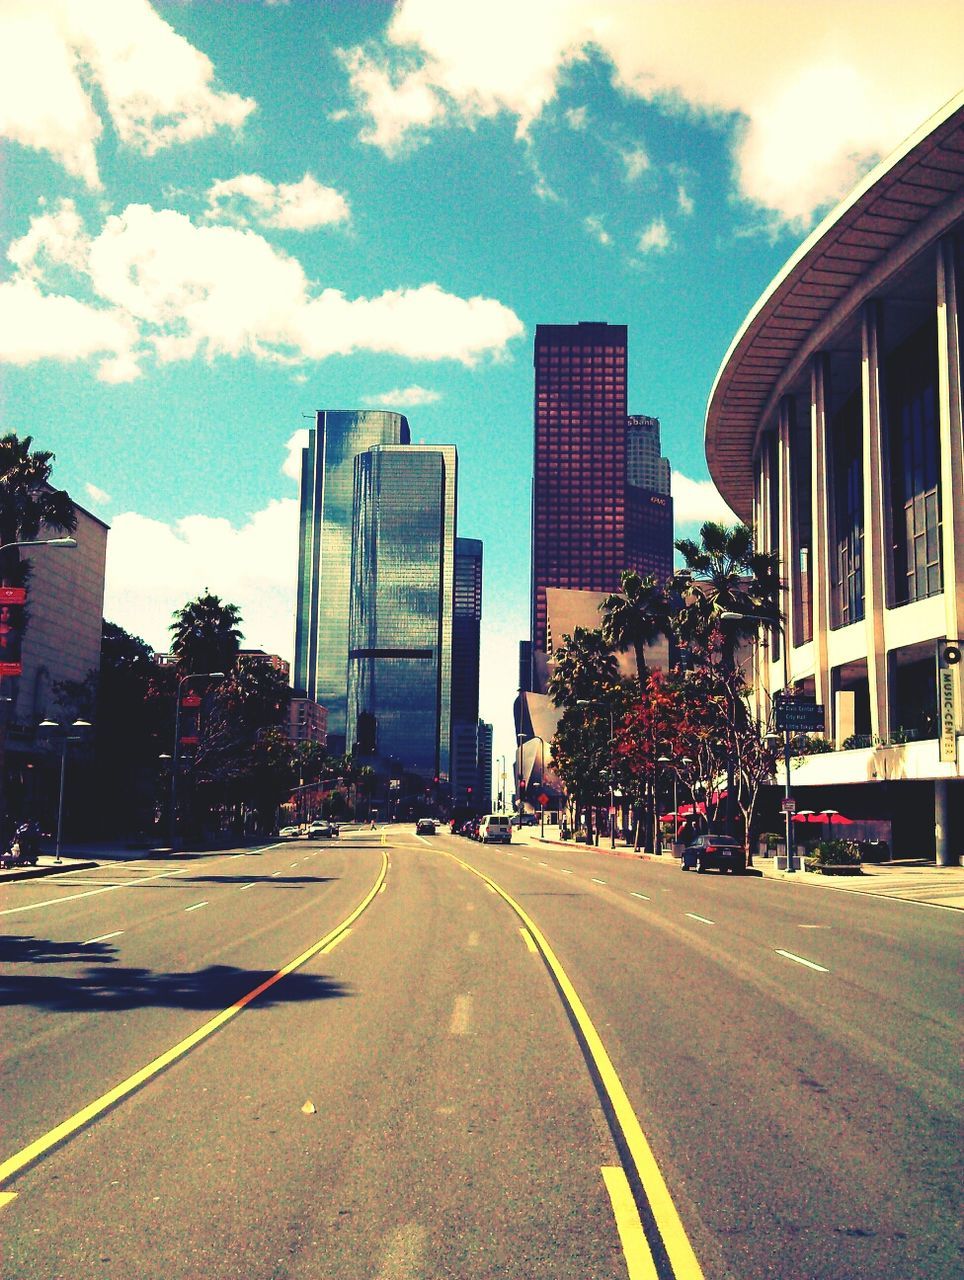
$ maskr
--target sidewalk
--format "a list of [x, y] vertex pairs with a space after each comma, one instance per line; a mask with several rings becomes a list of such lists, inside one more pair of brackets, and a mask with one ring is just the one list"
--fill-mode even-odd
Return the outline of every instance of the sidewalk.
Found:
[[[841, 891], [862, 893], [964, 910], [964, 866], [941, 867], [922, 859], [910, 859], [878, 864], [864, 864], [860, 876], [833, 876], [801, 871], [790, 873], [776, 869], [776, 859], [755, 857], [750, 870], [767, 878]], [[671, 854], [659, 855], [644, 851], [636, 852], [632, 847], [618, 843], [611, 849], [607, 837], [601, 836], [599, 846], [560, 840], [548, 832], [542, 838], [538, 827], [513, 829], [513, 842], [537, 845], [541, 843], [608, 856], [628, 857], [676, 866], [676, 861]]]

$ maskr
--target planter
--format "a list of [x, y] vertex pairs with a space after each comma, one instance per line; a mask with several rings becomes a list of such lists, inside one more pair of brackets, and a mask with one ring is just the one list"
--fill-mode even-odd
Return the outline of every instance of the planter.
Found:
[[[776, 864], [777, 870], [787, 871], [787, 855], [779, 852], [776, 856]], [[805, 869], [805, 860], [798, 854], [793, 854], [793, 871], [800, 871]]]
[[861, 865], [849, 863], [847, 864], [829, 864], [808, 866], [807, 869], [815, 873], [826, 875], [848, 876], [863, 875]]

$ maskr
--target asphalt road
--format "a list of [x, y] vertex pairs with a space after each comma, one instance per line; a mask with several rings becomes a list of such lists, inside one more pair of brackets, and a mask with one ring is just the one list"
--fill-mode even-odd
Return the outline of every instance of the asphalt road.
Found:
[[418, 1280], [432, 1278], [756, 1277], [898, 1280], [959, 1275], [959, 913], [845, 893], [795, 893], [784, 883], [692, 873], [590, 851], [480, 846], [442, 834], [421, 839], [408, 827], [250, 851], [132, 863], [5, 887], [0, 902], [0, 1227], [4, 1280], [203, 1278]]

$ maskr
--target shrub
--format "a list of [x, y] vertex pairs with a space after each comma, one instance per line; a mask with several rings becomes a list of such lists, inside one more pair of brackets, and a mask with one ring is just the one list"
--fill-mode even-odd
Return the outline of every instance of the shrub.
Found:
[[859, 865], [861, 860], [859, 845], [857, 841], [837, 839], [822, 840], [814, 846], [808, 858], [812, 866], [819, 867], [830, 865]]

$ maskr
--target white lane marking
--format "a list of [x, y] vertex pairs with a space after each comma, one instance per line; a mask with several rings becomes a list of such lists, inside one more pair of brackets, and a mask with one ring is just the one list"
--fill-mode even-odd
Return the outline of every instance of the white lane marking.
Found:
[[830, 971], [829, 969], [790, 952], [780, 949], [775, 949], [776, 953], [790, 960], [807, 967], [812, 970], [826, 973]]
[[560, 871], [564, 874], [573, 874], [573, 872], [569, 869], [564, 868], [560, 868]]
[[297, 861], [289, 865], [291, 866], [289, 867], [293, 868], [300, 864]]
[[648, 901], [652, 899], [646, 895], [641, 894], [631, 890], [631, 896], [639, 899]]
[[185, 912], [193, 911], [199, 909], [208, 905], [208, 901], [206, 900], [197, 903], [185, 908]]
[[690, 918], [708, 925], [713, 925], [716, 923], [711, 920], [694, 913], [687, 912], [686, 915]]
[[544, 867], [548, 867], [549, 865], [548, 863], [544, 862], [539, 862], [538, 866]]
[[257, 882], [250, 882], [242, 886], [241, 886], [239, 891], [243, 891], [252, 888]]
[[45, 900], [41, 902], [17, 907], [0, 910], [0, 917], [35, 910], [47, 906], [55, 905], [141, 884], [164, 878], [192, 873], [193, 868], [189, 868], [166, 872], [151, 876], [138, 878], [121, 883], [117, 883], [56, 899]]
[[530, 861], [532, 860], [526, 855], [521, 855], [523, 859], [523, 860]]
[[594, 877], [591, 877], [592, 882], [597, 884], [604, 885], [607, 883], [605, 881]]
[[809, 929], [813, 930], [818, 929], [827, 929], [831, 926], [823, 924], [799, 924], [798, 927], [802, 929]]
[[469, 995], [460, 995], [456, 997], [449, 1029], [452, 1035], [464, 1035], [468, 1033], [472, 1010], [473, 997]]
[[119, 930], [86, 940], [82, 945], [90, 945], [96, 943], [105, 941], [122, 935], [124, 930]]
[[283, 869], [270, 874], [273, 879], [274, 878], [282, 874]]
[[479, 933], [476, 931], [471, 931], [468, 937], [467, 946], [473, 948], [479, 946]]

